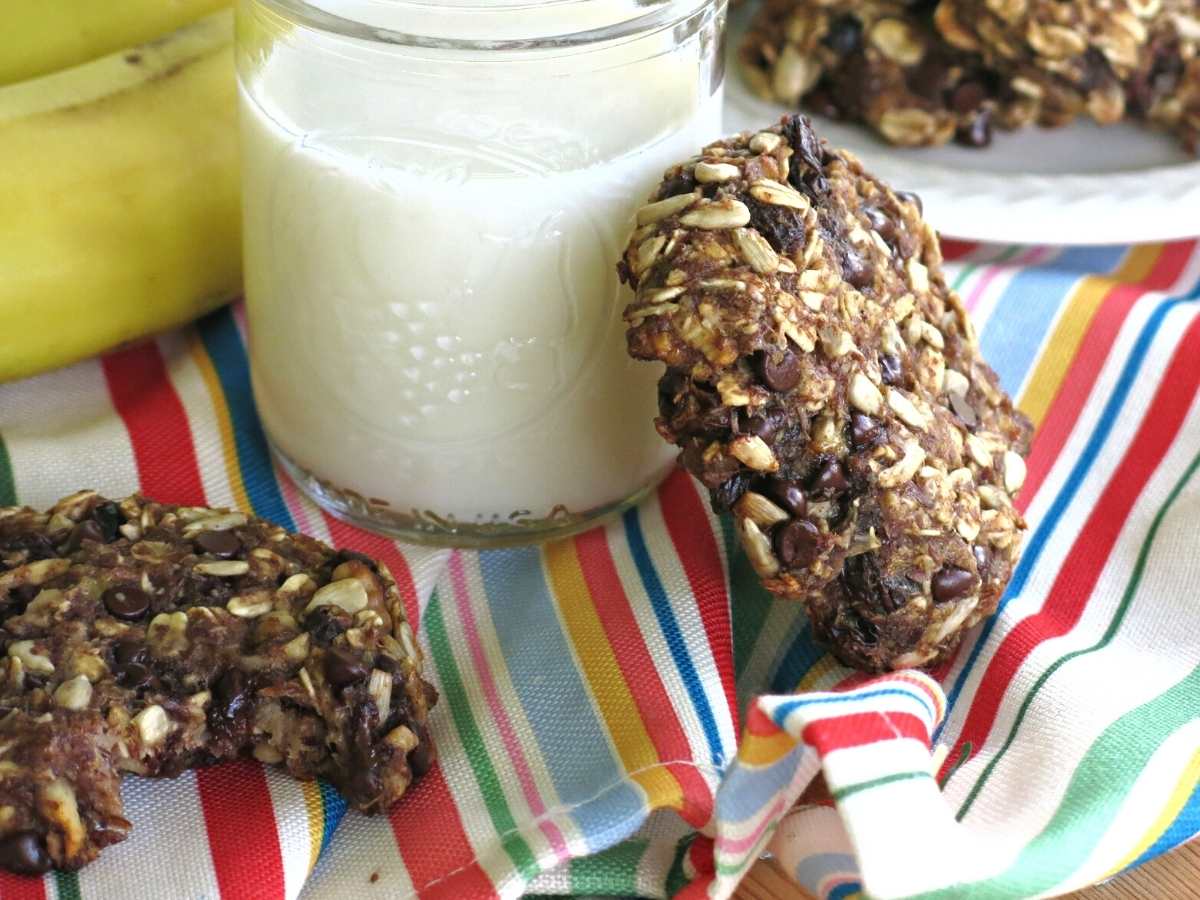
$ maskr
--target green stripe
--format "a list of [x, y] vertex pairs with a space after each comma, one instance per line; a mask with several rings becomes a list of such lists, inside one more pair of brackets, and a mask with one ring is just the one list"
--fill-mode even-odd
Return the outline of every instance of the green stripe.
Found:
[[1171, 490], [1168, 496], [1156, 513], [1139, 551], [1135, 565], [1123, 596], [1107, 629], [1099, 641], [1090, 647], [1065, 654], [1048, 667], [1038, 678], [1026, 695], [1002, 747], [989, 762], [967, 796], [955, 817], [960, 821], [964, 818], [999, 763], [1014, 742], [1018, 731], [1039, 690], [1061, 666], [1073, 659], [1102, 649], [1110, 643], [1122, 623], [1143, 578], [1148, 557], [1154, 541], [1166, 515], [1200, 465], [1200, 455], [1196, 455]]
[[671, 866], [666, 878], [665, 889], [666, 896], [673, 897], [685, 886], [688, 880], [685, 873], [684, 864], [690, 844], [695, 838], [694, 834], [679, 840]]
[[1116, 817], [1127, 796], [1164, 741], [1178, 729], [1196, 720], [1196, 699], [1200, 694], [1200, 665], [1185, 678], [1153, 700], [1121, 716], [1097, 738], [1076, 768], [1060, 805], [1044, 829], [1025, 848], [1010, 869], [995, 878], [967, 885], [959, 885], [920, 895], [923, 900], [953, 900], [968, 895], [975, 900], [1037, 895], [1059, 885], [1086, 861]]
[[609, 895], [625, 896], [634, 895], [637, 891], [637, 872], [649, 844], [646, 840], [636, 839], [623, 842], [592, 856], [573, 858], [568, 866], [572, 894]]
[[894, 773], [866, 781], [851, 784], [830, 793], [835, 802], [840, 802], [855, 794], [888, 784], [921, 778], [927, 778], [932, 780], [933, 776], [929, 771], [922, 770]]
[[958, 292], [962, 286], [982, 265], [999, 265], [1012, 259], [1026, 248], [1021, 245], [1014, 245], [1007, 248], [1001, 253], [995, 257], [986, 261], [978, 263], [964, 263], [962, 270], [951, 286], [952, 291]]
[[10, 506], [17, 504], [15, 487], [10, 458], [2, 437], [0, 435], [0, 506]]
[[736, 875], [749, 868], [751, 856], [756, 859], [760, 856], [765, 845], [769, 842], [782, 820], [778, 819], [770, 823], [760, 837], [748, 851], [733, 862], [716, 862], [714, 868], [716, 872], [722, 875]]
[[78, 872], [54, 871], [53, 876], [58, 900], [81, 900], [81, 896]]
[[[731, 603], [735, 613], [733, 617], [733, 645], [735, 668], [735, 680], [740, 680], [748, 664], [753, 657], [753, 652], [774, 603], [773, 597], [765, 590], [744, 553], [738, 552], [730, 554], [730, 581]], [[763, 690], [763, 685], [752, 686], [755, 692]]]
[[448, 708], [496, 832], [504, 836], [503, 845], [510, 858], [521, 874], [528, 880], [540, 872], [540, 868], [532, 851], [517, 831], [517, 825], [506, 803], [500, 780], [492, 764], [477, 724], [472, 716], [470, 702], [450, 647], [439, 597], [435, 591], [425, 613], [426, 632], [445, 698], [445, 704]]

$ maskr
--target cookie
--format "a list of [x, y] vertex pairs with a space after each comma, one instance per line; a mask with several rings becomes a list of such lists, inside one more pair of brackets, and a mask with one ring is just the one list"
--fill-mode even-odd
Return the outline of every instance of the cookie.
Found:
[[1134, 0], [939, 0], [934, 18], [939, 31], [950, 44], [962, 50], [980, 53], [990, 67], [1003, 74], [1012, 89], [1029, 97], [1039, 105], [1039, 122], [1059, 126], [1085, 113], [1102, 124], [1111, 124], [1125, 118], [1125, 83], [1138, 66], [1149, 33], [1147, 25], [1161, 11], [1162, 2], [1147, 3]]
[[1139, 65], [1126, 82], [1129, 108], [1137, 115], [1177, 136], [1187, 151], [1194, 154], [1200, 151], [1200, 29], [1200, 7], [1186, 0], [1166, 0], [1162, 14], [1153, 24]]
[[431, 764], [433, 751], [426, 723], [436, 693], [421, 677], [422, 659], [387, 567], [355, 553], [345, 552], [238, 512], [160, 504], [135, 495], [117, 503], [85, 490], [64, 499], [45, 514], [21, 507], [0, 509], [0, 739], [0, 867], [25, 873], [78, 868], [127, 835], [118, 784], [123, 773], [168, 778], [186, 769], [249, 755], [302, 779], [327, 778], [357, 810], [383, 812]]
[[874, 0], [815, 4], [793, 0], [768, 0], [760, 8], [740, 47], [740, 64], [747, 83], [762, 97], [794, 107], [801, 104], [807, 109], [830, 118], [865, 123], [894, 144], [905, 146], [939, 145], [953, 140], [973, 147], [990, 144], [994, 123], [1013, 128], [1037, 115], [1027, 98], [1008, 92], [1002, 79], [983, 65], [980, 55], [958, 50], [943, 41], [934, 26], [930, 9], [895, 0]]
[[966, 629], [994, 610], [1014, 567], [1024, 524], [1012, 501], [1023, 482], [1030, 428], [981, 356], [975, 333], [959, 298], [945, 284], [937, 236], [923, 220], [917, 198], [895, 192], [866, 172], [856, 158], [821, 144], [803, 117], [789, 115], [773, 128], [716, 142], [667, 172], [657, 192], [637, 213], [637, 226], [618, 269], [637, 295], [625, 311], [628, 350], [635, 358], [666, 363], [659, 385], [659, 434], [681, 449], [681, 463], [708, 488], [715, 508], [731, 511], [743, 547], [768, 591], [807, 603], [815, 634], [845, 663], [871, 671], [930, 664], [945, 656]]

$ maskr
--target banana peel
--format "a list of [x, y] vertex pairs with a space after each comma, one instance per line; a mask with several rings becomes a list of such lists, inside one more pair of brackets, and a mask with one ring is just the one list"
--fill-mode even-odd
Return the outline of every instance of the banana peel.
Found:
[[232, 13], [226, 9], [151, 42], [52, 75], [0, 88], [0, 364], [0, 382], [63, 366], [138, 338], [186, 323], [231, 299], [241, 288], [240, 205]]

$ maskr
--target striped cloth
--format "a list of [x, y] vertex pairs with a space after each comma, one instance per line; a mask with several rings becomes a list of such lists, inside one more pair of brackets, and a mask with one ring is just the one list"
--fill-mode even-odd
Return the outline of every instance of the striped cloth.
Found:
[[441, 761], [385, 818], [350, 814], [328, 785], [298, 783], [248, 760], [157, 781], [129, 778], [124, 789], [132, 835], [83, 872], [29, 880], [0, 874], [0, 897], [7, 898], [479, 898], [527, 893], [595, 893], [725, 897], [767, 846], [808, 891], [827, 898], [946, 896], [1019, 897], [1066, 892], [1152, 858], [1200, 832], [1200, 544], [1194, 523], [1200, 516], [1200, 301], [1200, 247], [1186, 242], [1125, 248], [947, 246], [952, 277], [979, 322], [984, 351], [1039, 428], [1020, 501], [1032, 529], [1000, 615], [974, 632], [952, 662], [929, 674], [906, 672], [870, 680], [841, 668], [815, 646], [799, 607], [767, 598], [735, 545], [728, 521], [713, 516], [693, 481], [676, 472], [651, 499], [609, 526], [554, 545], [477, 554], [408, 548], [349, 527], [315, 509], [271, 463], [251, 400], [240, 310], [225, 310], [184, 331], [30, 381], [0, 386], [0, 502], [42, 506], [84, 484], [116, 497], [137, 490], [172, 502], [236, 506], [387, 561], [415, 618], [441, 700], [432, 719]]

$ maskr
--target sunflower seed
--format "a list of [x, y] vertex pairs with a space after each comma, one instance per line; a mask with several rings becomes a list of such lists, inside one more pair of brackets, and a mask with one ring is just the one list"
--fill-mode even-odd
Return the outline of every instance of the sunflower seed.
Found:
[[880, 472], [878, 476], [878, 482], [881, 487], [888, 488], [893, 488], [910, 481], [926, 460], [926, 451], [915, 441], [910, 441], [905, 444], [903, 457], [896, 463]]
[[740, 435], [732, 440], [729, 445], [729, 452], [737, 459], [752, 470], [769, 472], [776, 471], [779, 467], [778, 462], [770, 448], [760, 437], [753, 435]]
[[316, 591], [304, 611], [306, 615], [313, 610], [321, 606], [334, 605], [353, 615], [368, 606], [368, 596], [362, 583], [356, 578], [345, 578], [328, 584]]
[[1010, 495], [1015, 495], [1021, 488], [1025, 482], [1027, 470], [1025, 462], [1020, 455], [1010, 450], [1006, 450], [1003, 455], [1004, 465], [1004, 486]]
[[766, 239], [754, 229], [742, 228], [736, 228], [732, 233], [733, 240], [741, 255], [757, 274], [771, 274], [779, 268], [779, 257]]
[[704, 183], [723, 183], [737, 178], [740, 171], [737, 166], [726, 163], [719, 163], [697, 162], [694, 168], [694, 176], [697, 182]]
[[770, 578], [779, 573], [780, 565], [772, 551], [770, 540], [750, 518], [743, 518], [738, 521], [742, 542], [752, 566], [760, 577]]
[[774, 525], [789, 519], [788, 513], [764, 496], [752, 491], [747, 491], [737, 502], [735, 509], [740, 515], [750, 519], [763, 528], [769, 528]]
[[678, 213], [692, 205], [700, 196], [698, 190], [691, 193], [673, 196], [641, 207], [636, 214], [636, 222], [639, 226], [655, 223]]
[[925, 416], [904, 393], [894, 388], [888, 387], [886, 395], [887, 403], [900, 419], [913, 428], [920, 430], [926, 430], [929, 425]]
[[756, 199], [767, 204], [792, 208], [803, 211], [807, 211], [811, 205], [807, 197], [790, 187], [770, 179], [759, 179], [752, 183], [748, 192]]
[[863, 372], [857, 370], [851, 379], [849, 386], [849, 399], [852, 405], [859, 410], [869, 415], [876, 415], [882, 410], [883, 398], [879, 390]]
[[752, 137], [748, 145], [750, 150], [756, 153], [764, 154], [773, 152], [779, 146], [783, 139], [780, 135], [770, 132], [763, 131], [756, 134]]
[[687, 227], [711, 230], [734, 228], [746, 225], [750, 220], [750, 210], [739, 201], [728, 198], [719, 202], [709, 202], [684, 214], [680, 219], [681, 224]]
[[89, 705], [93, 691], [91, 683], [85, 676], [79, 675], [60, 684], [54, 691], [54, 700], [57, 706], [76, 711], [84, 709]]
[[246, 574], [249, 570], [249, 562], [242, 560], [222, 560], [218, 561], [208, 561], [199, 563], [194, 566], [194, 572], [219, 577], [236, 577]]

